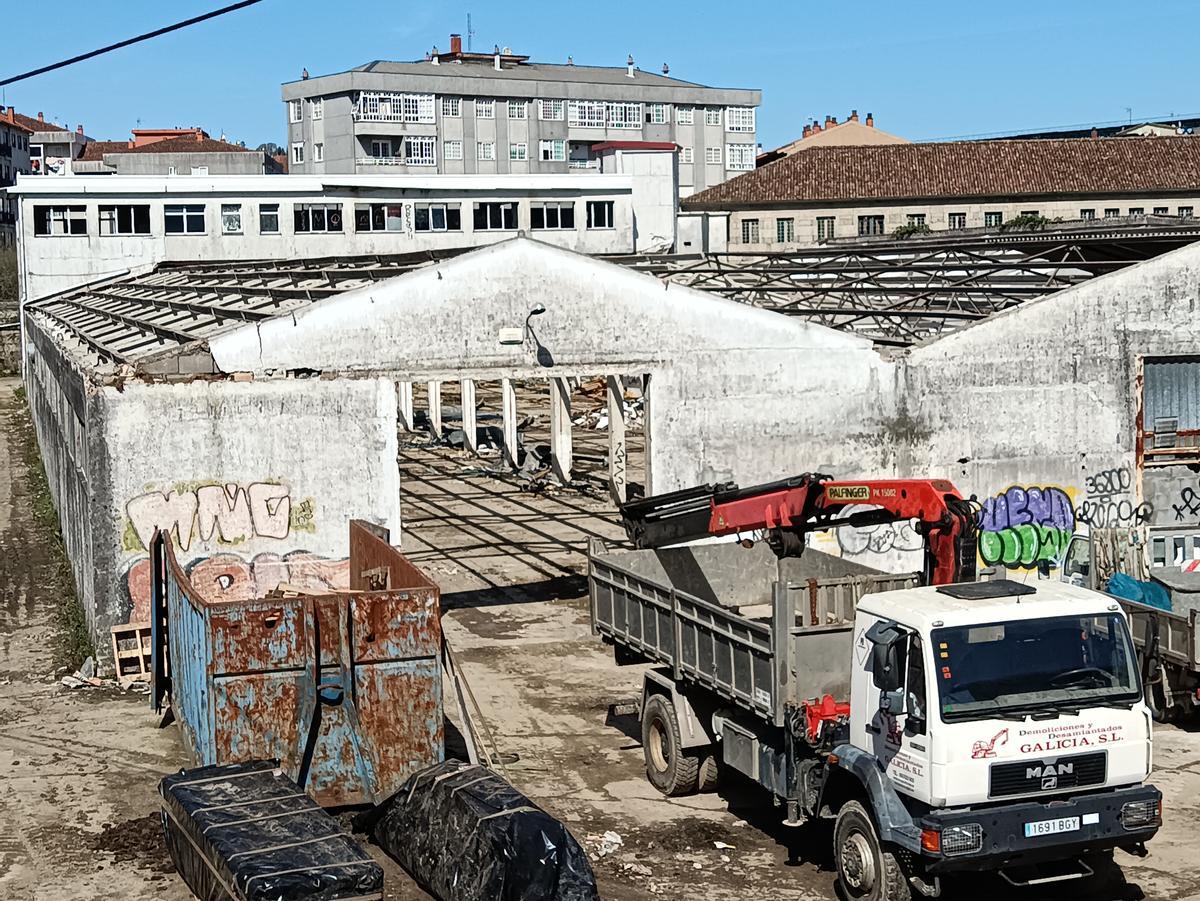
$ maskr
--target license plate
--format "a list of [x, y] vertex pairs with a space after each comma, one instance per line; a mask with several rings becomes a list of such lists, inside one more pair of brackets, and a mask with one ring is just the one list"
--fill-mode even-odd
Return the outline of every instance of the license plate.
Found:
[[1069, 817], [1030, 822], [1024, 823], [1024, 833], [1026, 838], [1042, 836], [1080, 830], [1080, 817]]

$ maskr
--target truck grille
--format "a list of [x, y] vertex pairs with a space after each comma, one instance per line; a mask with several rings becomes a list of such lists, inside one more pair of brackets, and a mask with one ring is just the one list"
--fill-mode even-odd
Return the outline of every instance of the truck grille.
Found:
[[990, 769], [989, 797], [994, 797], [1055, 792], [1072, 788], [1103, 784], [1106, 777], [1106, 752], [1101, 752], [1025, 761], [1017, 763], [993, 764]]

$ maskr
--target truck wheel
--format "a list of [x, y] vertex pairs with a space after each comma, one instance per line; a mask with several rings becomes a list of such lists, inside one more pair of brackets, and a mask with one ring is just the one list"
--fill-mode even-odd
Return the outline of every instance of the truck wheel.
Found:
[[706, 752], [699, 757], [698, 782], [697, 788], [700, 793], [710, 793], [716, 791], [719, 783], [719, 771], [716, 749]]
[[698, 758], [685, 754], [682, 747], [681, 732], [673, 705], [661, 695], [656, 694], [649, 697], [644, 708], [642, 718], [642, 741], [648, 779], [654, 787], [667, 796], [675, 796], [694, 793], [697, 788], [700, 762]]
[[834, 852], [839, 883], [846, 898], [867, 901], [909, 901], [911, 894], [907, 877], [896, 856], [882, 847], [870, 816], [858, 801], [849, 801], [839, 810], [834, 829]]
[[1169, 687], [1167, 669], [1156, 659], [1151, 659], [1148, 663], [1144, 677], [1144, 698], [1147, 705], [1155, 722], [1166, 723], [1170, 721]]

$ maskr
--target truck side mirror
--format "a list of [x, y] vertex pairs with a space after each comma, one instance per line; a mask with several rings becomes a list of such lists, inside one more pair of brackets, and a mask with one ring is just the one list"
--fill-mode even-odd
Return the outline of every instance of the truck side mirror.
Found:
[[898, 647], [899, 637], [890, 641], [874, 643], [872, 650], [872, 674], [874, 685], [885, 693], [896, 692], [902, 684], [902, 674], [900, 673]]
[[880, 711], [896, 716], [905, 712], [904, 693], [902, 690], [882, 690], [880, 694]]

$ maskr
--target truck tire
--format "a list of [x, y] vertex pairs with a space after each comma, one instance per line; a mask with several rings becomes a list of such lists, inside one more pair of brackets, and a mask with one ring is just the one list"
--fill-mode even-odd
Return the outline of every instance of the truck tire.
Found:
[[870, 815], [858, 801], [849, 801], [838, 812], [834, 830], [834, 854], [838, 880], [844, 897], [853, 901], [909, 901], [911, 893], [907, 877], [896, 855], [882, 846]]
[[647, 778], [654, 787], [667, 796], [676, 796], [693, 793], [697, 790], [700, 760], [683, 752], [680, 727], [673, 705], [663, 695], [653, 694], [647, 700], [642, 713], [642, 741], [646, 765]]
[[719, 773], [717, 752], [714, 748], [702, 753], [699, 760], [697, 791], [701, 793], [711, 793], [717, 790], [719, 782]]
[[1156, 658], [1150, 658], [1146, 663], [1143, 679], [1144, 683], [1144, 699], [1155, 722], [1166, 723], [1172, 719], [1169, 700], [1170, 694], [1168, 676], [1165, 666]]

